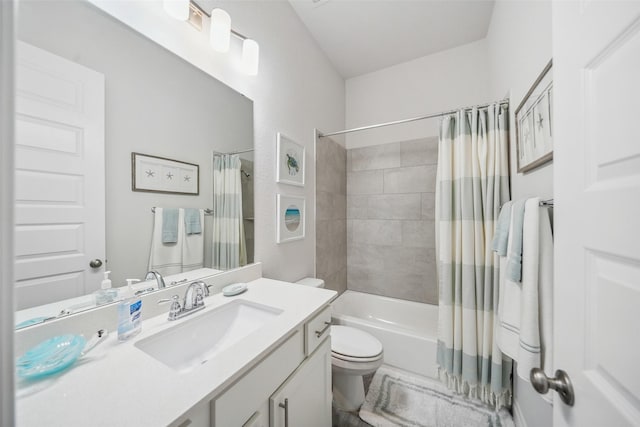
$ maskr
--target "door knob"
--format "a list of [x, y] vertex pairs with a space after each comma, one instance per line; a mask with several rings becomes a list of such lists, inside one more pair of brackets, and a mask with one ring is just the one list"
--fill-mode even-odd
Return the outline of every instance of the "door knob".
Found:
[[550, 378], [546, 376], [543, 370], [539, 368], [533, 368], [530, 372], [530, 379], [533, 386], [536, 391], [541, 394], [546, 394], [550, 388], [558, 392], [562, 401], [569, 406], [573, 406], [575, 401], [574, 391], [568, 375], [564, 370], [556, 370], [555, 377]]
[[96, 269], [101, 267], [102, 265], [102, 261], [99, 259], [94, 259], [89, 262], [90, 267]]

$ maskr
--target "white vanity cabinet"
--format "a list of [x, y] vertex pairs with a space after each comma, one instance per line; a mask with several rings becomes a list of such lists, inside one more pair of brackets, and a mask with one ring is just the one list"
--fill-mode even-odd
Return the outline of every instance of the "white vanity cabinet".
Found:
[[331, 357], [330, 338], [326, 337], [312, 355], [306, 359], [278, 390], [270, 397], [270, 427], [291, 427], [295, 426], [316, 427], [327, 427], [331, 425], [332, 410], [331, 377]]
[[[209, 425], [216, 427], [258, 427], [281, 426], [329, 427], [331, 423], [331, 366], [329, 333], [330, 315], [330, 307], [325, 307], [321, 312], [300, 326], [279, 346], [219, 396], [211, 402], [211, 420]], [[285, 409], [278, 404], [288, 405], [289, 424], [285, 422]], [[208, 424], [188, 424], [195, 427]]]

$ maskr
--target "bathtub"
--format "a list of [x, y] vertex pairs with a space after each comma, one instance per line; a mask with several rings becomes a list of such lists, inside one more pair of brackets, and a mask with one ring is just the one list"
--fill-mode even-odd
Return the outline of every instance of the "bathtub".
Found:
[[332, 323], [341, 325], [352, 326], [370, 333], [381, 341], [384, 351], [384, 363], [425, 376], [437, 378], [436, 360], [438, 307], [434, 305], [419, 303], [370, 294], [352, 291], [346, 291], [332, 303]]

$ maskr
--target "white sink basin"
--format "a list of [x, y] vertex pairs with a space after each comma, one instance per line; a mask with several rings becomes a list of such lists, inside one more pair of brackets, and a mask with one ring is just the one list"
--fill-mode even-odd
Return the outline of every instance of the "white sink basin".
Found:
[[207, 362], [210, 358], [223, 351], [255, 331], [266, 325], [268, 320], [279, 315], [283, 310], [243, 300], [235, 300], [211, 311], [200, 314], [194, 314], [193, 318], [178, 323], [174, 326], [137, 342], [135, 346], [146, 353], [169, 367], [181, 372], [187, 372]]

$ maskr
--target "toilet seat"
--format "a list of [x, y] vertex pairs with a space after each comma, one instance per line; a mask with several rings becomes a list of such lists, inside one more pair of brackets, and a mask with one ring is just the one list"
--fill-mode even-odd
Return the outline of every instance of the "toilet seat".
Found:
[[365, 362], [377, 360], [381, 357], [383, 350], [382, 345], [378, 339], [368, 333], [352, 327], [340, 325], [333, 325], [331, 328], [331, 347], [332, 355], [342, 360], [356, 362], [360, 361]]

